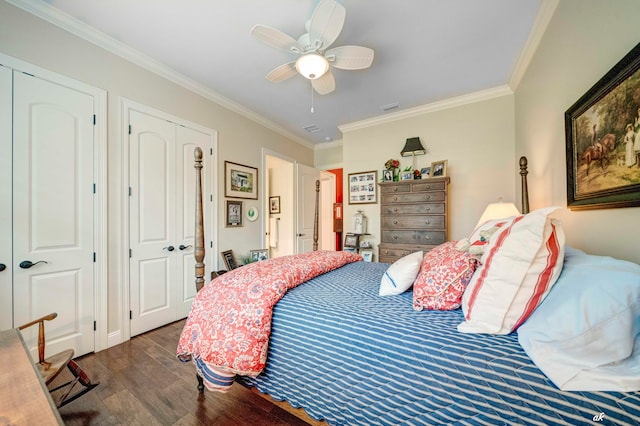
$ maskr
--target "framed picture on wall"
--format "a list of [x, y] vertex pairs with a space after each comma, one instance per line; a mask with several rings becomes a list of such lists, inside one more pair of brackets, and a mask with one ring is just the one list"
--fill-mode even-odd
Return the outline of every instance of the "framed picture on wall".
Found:
[[269, 210], [270, 214], [278, 214], [281, 212], [280, 207], [280, 196], [273, 196], [269, 197]]
[[349, 204], [364, 204], [377, 203], [377, 171], [372, 171], [355, 173], [350, 173], [348, 176], [348, 196]]
[[640, 95], [640, 44], [638, 44], [576, 102], [565, 113], [567, 197], [568, 207], [572, 210], [640, 206]]
[[243, 205], [243, 201], [238, 201], [226, 200], [226, 227], [239, 227], [243, 226], [242, 213]]
[[258, 199], [258, 169], [253, 167], [243, 165], [227, 161], [225, 161], [225, 197], [234, 198]]

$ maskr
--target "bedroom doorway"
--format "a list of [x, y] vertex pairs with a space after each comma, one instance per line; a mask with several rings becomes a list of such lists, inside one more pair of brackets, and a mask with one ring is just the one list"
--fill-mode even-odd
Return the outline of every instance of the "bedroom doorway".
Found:
[[177, 119], [147, 107], [126, 103], [129, 132], [129, 176], [128, 180], [129, 206], [129, 305], [130, 335], [134, 336], [186, 317], [196, 293], [193, 275], [195, 262], [194, 255], [195, 182], [194, 161], [194, 149], [199, 146], [205, 154], [203, 160], [203, 193], [208, 201], [204, 207], [206, 237], [213, 246], [213, 211], [212, 180], [215, 175], [213, 156], [215, 132]]

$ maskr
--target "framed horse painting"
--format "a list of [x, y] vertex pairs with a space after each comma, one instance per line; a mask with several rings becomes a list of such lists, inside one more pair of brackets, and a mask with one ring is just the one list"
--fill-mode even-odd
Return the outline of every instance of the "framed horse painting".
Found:
[[567, 167], [567, 201], [571, 210], [640, 206], [640, 44], [638, 44], [600, 80], [573, 105], [565, 113], [565, 120]]

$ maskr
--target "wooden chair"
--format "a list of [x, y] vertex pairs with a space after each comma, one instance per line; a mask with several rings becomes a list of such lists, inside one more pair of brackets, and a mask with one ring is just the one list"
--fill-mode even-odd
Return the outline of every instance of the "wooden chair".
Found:
[[[56, 406], [59, 408], [71, 402], [98, 386], [99, 382], [93, 383], [76, 362], [72, 360], [74, 353], [73, 349], [69, 349], [49, 357], [45, 359], [45, 338], [44, 321], [49, 321], [57, 318], [57, 313], [52, 313], [23, 325], [17, 328], [21, 330], [32, 326], [38, 323], [38, 362], [34, 365], [48, 387], [53, 380], [67, 367], [74, 378], [68, 382], [49, 390], [52, 395], [54, 391], [62, 390], [56, 402]], [[71, 395], [74, 386], [79, 383], [83, 388]]]

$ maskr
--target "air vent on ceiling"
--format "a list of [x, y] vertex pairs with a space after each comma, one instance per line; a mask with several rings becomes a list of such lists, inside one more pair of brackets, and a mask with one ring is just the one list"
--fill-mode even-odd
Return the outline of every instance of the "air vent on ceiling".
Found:
[[303, 129], [310, 133], [320, 132], [320, 128], [316, 125], [310, 125], [308, 126], [303, 127]]
[[383, 112], [387, 112], [398, 108], [399, 107], [399, 103], [397, 102], [393, 102], [395, 103], [392, 103], [380, 106], [379, 109], [383, 111]]

